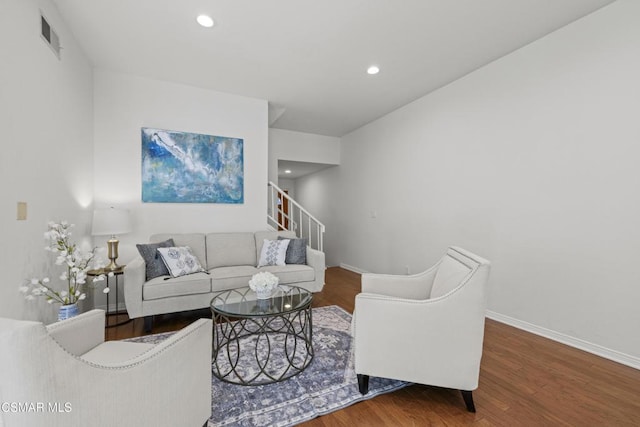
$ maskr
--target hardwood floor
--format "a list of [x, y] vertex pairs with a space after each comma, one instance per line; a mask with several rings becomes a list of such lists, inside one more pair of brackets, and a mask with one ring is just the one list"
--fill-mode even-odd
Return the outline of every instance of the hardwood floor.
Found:
[[[420, 385], [415, 385], [353, 405], [347, 408], [302, 424], [309, 427], [328, 426], [427, 426], [431, 425], [522, 426], [640, 426], [640, 371], [517, 329], [488, 319], [486, 323], [484, 346], [479, 388], [473, 392], [477, 413], [467, 413], [459, 391]], [[328, 268], [326, 276], [326, 284], [323, 292], [314, 295], [314, 306], [336, 305], [353, 312], [355, 294], [360, 292], [360, 275], [340, 268]], [[211, 317], [208, 309], [195, 312], [157, 316], [154, 325], [154, 333], [180, 329], [200, 317]], [[107, 339], [119, 339], [144, 335], [142, 319], [137, 319], [127, 324], [107, 330]]]

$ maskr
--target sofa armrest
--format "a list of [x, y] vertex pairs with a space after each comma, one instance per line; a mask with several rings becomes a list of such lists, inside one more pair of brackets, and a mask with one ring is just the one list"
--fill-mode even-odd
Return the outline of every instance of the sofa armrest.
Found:
[[314, 249], [307, 245], [306, 252], [307, 264], [315, 269], [320, 268], [324, 271], [325, 265], [325, 254], [318, 250]]
[[325, 284], [325, 271], [326, 267], [325, 260], [325, 253], [318, 250], [314, 249], [307, 245], [306, 251], [307, 265], [313, 268], [315, 272], [315, 279], [312, 286], [310, 290], [314, 292], [320, 292]]
[[146, 280], [146, 268], [144, 260], [139, 255], [125, 266], [124, 273], [124, 285], [125, 303], [129, 318], [133, 319], [133, 318], [143, 317], [142, 305], [143, 297], [143, 286]]
[[46, 327], [49, 334], [59, 345], [73, 355], [79, 356], [83, 354], [104, 342], [105, 314], [104, 310], [95, 309], [90, 311], [68, 319], [51, 324]]

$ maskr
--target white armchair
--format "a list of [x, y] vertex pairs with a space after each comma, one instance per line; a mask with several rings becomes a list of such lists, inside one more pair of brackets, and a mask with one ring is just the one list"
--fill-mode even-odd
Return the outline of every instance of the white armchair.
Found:
[[476, 412], [471, 392], [477, 388], [483, 343], [485, 311], [485, 288], [491, 264], [486, 260], [461, 248], [451, 247], [446, 254], [435, 266], [420, 274], [405, 276], [362, 274], [362, 292], [356, 296], [353, 324], [353, 331], [355, 338], [355, 367], [361, 393], [367, 394], [369, 376], [373, 376], [461, 390], [467, 409], [471, 412]]
[[200, 319], [156, 345], [152, 344], [115, 341], [104, 342], [104, 310], [93, 310], [73, 318], [46, 326], [39, 322], [0, 318], [0, 405], [0, 427], [61, 426], [202, 426], [211, 415], [211, 354], [212, 324], [210, 319]]

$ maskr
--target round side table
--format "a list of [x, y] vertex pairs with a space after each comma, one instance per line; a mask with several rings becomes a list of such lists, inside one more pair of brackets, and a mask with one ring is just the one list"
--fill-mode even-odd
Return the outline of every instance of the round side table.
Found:
[[[127, 320], [118, 322], [117, 316], [119, 313], [118, 304], [119, 306], [119, 293], [118, 289], [119, 277], [123, 276], [125, 267], [124, 265], [112, 270], [105, 268], [87, 271], [87, 276], [92, 277], [96, 277], [101, 275], [105, 275], [105, 287], [111, 290], [110, 283], [110, 278], [115, 278], [115, 309], [111, 311], [109, 301], [111, 292], [107, 292], [106, 295], [107, 300], [106, 309], [105, 327], [109, 328], [125, 324], [133, 320], [127, 317]], [[115, 323], [110, 323], [109, 319], [111, 316], [115, 316]], [[112, 277], [109, 276], [109, 273], [113, 273]]]

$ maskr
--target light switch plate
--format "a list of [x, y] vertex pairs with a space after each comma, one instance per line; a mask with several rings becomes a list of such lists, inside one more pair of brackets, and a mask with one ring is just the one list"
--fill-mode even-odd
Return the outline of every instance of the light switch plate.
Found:
[[27, 218], [27, 203], [25, 202], [18, 202], [17, 205], [17, 220], [26, 220]]

